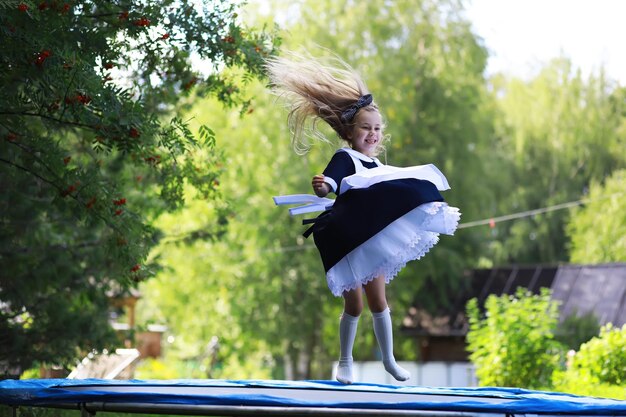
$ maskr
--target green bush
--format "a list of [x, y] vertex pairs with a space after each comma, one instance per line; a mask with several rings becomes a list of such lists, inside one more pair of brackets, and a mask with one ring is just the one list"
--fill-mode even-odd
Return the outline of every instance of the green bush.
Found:
[[[550, 291], [546, 288], [538, 295], [533, 295], [520, 287], [513, 296], [488, 296], [483, 310], [479, 309], [478, 301], [472, 298], [467, 306], [470, 329], [467, 336], [470, 358], [476, 367], [476, 372], [480, 385], [511, 386], [535, 389], [548, 389], [573, 394], [626, 400], [626, 325], [619, 329], [614, 328], [610, 324], [601, 328], [599, 334], [581, 345], [579, 351], [570, 350], [565, 368], [565, 347], [574, 347], [593, 335], [596, 321], [593, 316], [570, 317], [557, 328], [558, 318], [558, 305], [550, 297]], [[565, 344], [557, 343], [557, 339]]]
[[626, 385], [626, 324], [620, 329], [614, 328], [609, 323], [601, 329], [600, 336], [592, 339], [588, 342], [582, 345], [579, 352], [575, 356], [572, 365], [573, 369], [586, 369], [592, 377], [597, 378], [598, 382], [616, 385]]
[[554, 389], [568, 393], [626, 400], [626, 325], [619, 329], [614, 328], [609, 324], [601, 329], [599, 336], [592, 339], [581, 346], [579, 352], [571, 351], [571, 356], [566, 370], [554, 372], [553, 381]]
[[468, 302], [467, 309], [470, 325], [467, 337], [470, 358], [476, 367], [476, 374], [481, 386], [513, 386], [527, 388], [547, 388], [551, 386], [553, 371], [558, 368], [560, 346], [554, 339], [554, 330], [558, 321], [558, 306], [550, 297], [550, 291], [544, 288], [539, 295], [534, 295], [519, 287], [515, 295], [489, 296], [486, 301], [484, 314], [480, 311], [477, 300], [473, 299]]
[[585, 369], [574, 370], [568, 369], [564, 371], [560, 370], [556, 371], [553, 376], [553, 388], [555, 391], [578, 395], [617, 399], [622, 400], [626, 400], [626, 386], [619, 386], [599, 382], [599, 380], [590, 375], [589, 371]]

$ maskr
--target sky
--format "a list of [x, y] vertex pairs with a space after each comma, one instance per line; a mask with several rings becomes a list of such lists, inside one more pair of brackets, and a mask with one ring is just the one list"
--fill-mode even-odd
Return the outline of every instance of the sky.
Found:
[[475, 33], [484, 39], [484, 43], [490, 52], [487, 73], [503, 72], [525, 78], [529, 78], [538, 72], [539, 68], [552, 58], [562, 56], [570, 58], [575, 66], [581, 69], [584, 75], [595, 73], [603, 66], [608, 76], [618, 81], [622, 85], [626, 85], [626, 0], [468, 0], [466, 15], [472, 23]]

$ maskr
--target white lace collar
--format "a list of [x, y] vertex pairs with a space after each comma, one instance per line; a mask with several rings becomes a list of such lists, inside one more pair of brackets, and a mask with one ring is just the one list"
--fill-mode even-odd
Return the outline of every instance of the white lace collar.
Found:
[[340, 149], [336, 151], [339, 152], [343, 151], [363, 161], [368, 162], [377, 162], [377, 158], [373, 158], [365, 155], [351, 148], [345, 147]]

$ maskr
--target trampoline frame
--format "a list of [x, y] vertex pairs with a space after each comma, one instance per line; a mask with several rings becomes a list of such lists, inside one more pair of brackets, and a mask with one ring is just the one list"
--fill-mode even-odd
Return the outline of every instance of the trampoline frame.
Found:
[[[235, 405], [231, 406], [213, 405], [163, 404], [89, 402], [77, 404], [69, 403], [63, 404], [28, 406], [10, 406], [13, 410], [12, 417], [19, 417], [18, 411], [20, 407], [53, 408], [80, 411], [81, 417], [93, 417], [99, 412], [110, 412], [148, 414], [158, 414], [188, 416], [226, 417], [251, 416], [260, 417], [289, 416], [356, 417], [362, 416], [369, 417], [498, 417], [553, 417], [576, 416], [572, 414], [544, 414], [492, 413], [465, 411], [415, 410], [389, 409], [352, 408], [310, 407], [291, 407], [249, 406]], [[612, 417], [609, 415], [598, 415], [594, 417]]]

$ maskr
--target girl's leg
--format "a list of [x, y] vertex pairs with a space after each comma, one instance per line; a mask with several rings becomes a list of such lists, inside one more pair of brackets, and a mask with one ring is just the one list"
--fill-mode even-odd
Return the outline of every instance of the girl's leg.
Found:
[[362, 301], [361, 288], [356, 289], [344, 293], [344, 311], [340, 320], [339, 330], [340, 338], [340, 355], [336, 378], [339, 382], [350, 385], [353, 381], [352, 365], [353, 361], [352, 352], [360, 315], [363, 307]]
[[410, 373], [398, 365], [395, 360], [393, 353], [393, 343], [392, 324], [389, 309], [387, 305], [385, 291], [385, 281], [383, 276], [379, 276], [364, 287], [373, 319], [374, 330], [382, 355], [383, 363], [385, 370], [393, 376], [397, 381], [407, 381], [410, 377]]
[[385, 286], [385, 281], [383, 276], [380, 276], [367, 283], [364, 287], [369, 308], [372, 313], [378, 313], [383, 311], [388, 308], [386, 297]]

